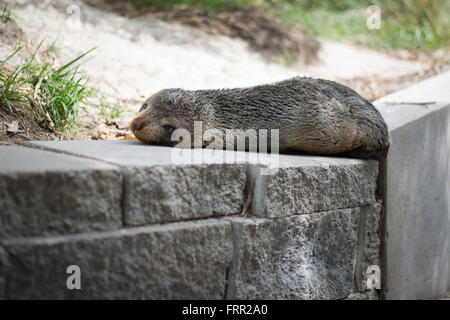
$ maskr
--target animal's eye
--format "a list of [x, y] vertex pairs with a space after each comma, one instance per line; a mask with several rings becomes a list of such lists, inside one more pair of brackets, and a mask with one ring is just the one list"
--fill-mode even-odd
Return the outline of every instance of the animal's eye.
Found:
[[146, 109], [148, 105], [146, 104], [148, 103], [144, 103], [140, 109], [139, 112], [140, 112]]
[[171, 135], [175, 130], [175, 128], [173, 126], [169, 125], [164, 125], [163, 127], [167, 134]]

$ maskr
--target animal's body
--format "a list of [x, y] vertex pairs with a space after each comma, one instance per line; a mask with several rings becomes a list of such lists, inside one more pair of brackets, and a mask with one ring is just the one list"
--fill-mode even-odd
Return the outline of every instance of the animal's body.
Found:
[[136, 137], [143, 142], [174, 146], [177, 142], [171, 141], [171, 133], [178, 128], [187, 129], [192, 135], [194, 131], [194, 121], [202, 121], [204, 131], [208, 129], [217, 129], [223, 131], [227, 129], [279, 129], [279, 147], [281, 152], [296, 152], [329, 155], [341, 154], [361, 158], [378, 158], [386, 155], [390, 143], [387, 126], [378, 110], [368, 101], [346, 86], [327, 80], [298, 77], [280, 82], [247, 88], [190, 91], [181, 89], [169, 89], [163, 90], [150, 97], [143, 105], [137, 117], [132, 121], [131, 128]]

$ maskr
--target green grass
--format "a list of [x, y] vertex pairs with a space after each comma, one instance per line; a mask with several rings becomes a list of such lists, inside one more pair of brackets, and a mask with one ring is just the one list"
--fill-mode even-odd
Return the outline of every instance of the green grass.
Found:
[[121, 115], [126, 111], [126, 109], [120, 106], [112, 106], [108, 104], [106, 104], [101, 106], [101, 114], [106, 117], [110, 119], [118, 118]]
[[29, 109], [30, 113], [33, 118], [38, 117], [50, 118], [54, 126], [56, 132], [61, 132], [76, 128], [77, 124], [77, 114], [82, 107], [82, 103], [91, 95], [93, 90], [87, 86], [88, 78], [79, 71], [79, 67], [82, 59], [88, 55], [92, 50], [85, 53], [59, 68], [55, 68], [50, 62], [44, 62], [40, 63], [36, 61], [36, 55], [43, 42], [41, 42], [32, 57], [26, 61], [22, 61], [15, 67], [11, 70], [6, 63], [21, 51], [20, 47], [15, 50], [9, 57], [0, 63], [0, 104], [7, 106], [13, 114], [20, 108], [22, 110]]
[[[404, 0], [391, 2], [384, 0], [363, 1], [356, 3], [350, 0], [337, 3], [321, 0], [305, 6], [289, 4], [279, 7], [279, 17], [289, 23], [297, 23], [302, 24], [321, 37], [337, 40], [347, 39], [359, 44], [377, 48], [392, 49], [405, 49], [429, 51], [450, 46], [450, 19], [445, 13], [450, 11], [450, 1], [438, 0], [431, 2], [418, 0], [414, 2]], [[379, 5], [381, 12], [381, 29], [370, 30], [366, 24], [367, 15], [366, 10], [371, 3]], [[306, 3], [309, 1], [296, 1]], [[322, 2], [322, 6], [317, 5]]]
[[8, 22], [12, 22], [14, 21], [11, 15], [11, 11], [9, 6], [7, 2], [1, 10], [0, 8], [0, 20], [4, 22], [4, 23]]
[[99, 103], [98, 105], [100, 109], [101, 114], [108, 119], [112, 119], [117, 118], [125, 112], [127, 111], [127, 109], [119, 105], [115, 106], [111, 105], [107, 100], [107, 99], [104, 94], [97, 90], [97, 94]]
[[[450, 46], [450, 0], [339, 0], [227, 0], [134, 0], [130, 0], [139, 7], [146, 6], [152, 6], [161, 10], [169, 10], [173, 5], [180, 4], [205, 7], [214, 10], [220, 10], [234, 5], [253, 6], [263, 7], [276, 14], [283, 22], [304, 25], [312, 33], [322, 37], [337, 40], [349, 40], [357, 44], [378, 48], [389, 49], [406, 49], [428, 51]], [[381, 12], [381, 29], [369, 30], [366, 24], [367, 15], [366, 8], [373, 4], [379, 5]]]
[[58, 34], [58, 38], [57, 36], [54, 41], [47, 47], [47, 51], [55, 53], [58, 53], [60, 49], [57, 45], [58, 40], [59, 36]]

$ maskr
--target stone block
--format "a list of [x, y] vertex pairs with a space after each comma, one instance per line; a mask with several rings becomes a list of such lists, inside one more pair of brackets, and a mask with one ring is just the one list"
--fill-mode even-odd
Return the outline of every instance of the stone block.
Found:
[[[131, 228], [118, 230], [88, 233], [55, 237], [3, 240], [2, 244], [8, 254], [7, 264], [4, 272], [7, 290], [6, 295], [7, 299], [223, 299], [226, 291], [227, 275], [232, 258], [231, 226], [229, 222], [215, 219]], [[69, 276], [66, 272], [69, 265], [77, 265], [80, 269], [81, 289], [68, 290], [66, 283]]]
[[356, 254], [357, 232], [359, 217], [359, 208], [354, 208], [274, 219], [227, 218], [232, 222], [234, 251], [234, 262], [230, 274], [230, 284], [227, 297], [231, 299], [341, 299], [346, 297], [352, 292]]
[[0, 246], [0, 300], [6, 299], [6, 277], [5, 279], [6, 272], [6, 268], [7, 260], [6, 262], [7, 256], [5, 250]]
[[0, 238], [53, 235], [94, 230], [116, 229], [122, 225], [122, 211], [121, 207], [122, 193], [122, 177], [118, 168], [101, 162], [38, 150], [20, 147], [4, 146], [0, 148], [0, 211]]
[[[379, 267], [381, 272], [383, 267], [380, 260], [381, 245], [380, 241], [381, 213], [382, 208], [381, 204], [374, 204], [376, 205], [354, 208], [359, 212], [358, 231], [358, 236], [356, 256], [355, 275], [355, 290], [360, 292], [367, 291], [367, 270], [369, 266], [375, 265]], [[380, 282], [381, 280], [381, 273], [380, 275]]]
[[126, 195], [124, 203], [124, 217], [126, 225], [136, 225], [150, 223], [176, 221], [235, 214], [241, 211], [243, 201], [245, 182], [245, 168], [241, 165], [230, 165], [226, 166], [216, 165], [198, 165], [194, 166], [160, 166], [148, 168], [129, 168], [125, 170], [126, 182]]
[[366, 290], [368, 291], [360, 292], [356, 292], [351, 294], [343, 300], [380, 300], [378, 293], [376, 290]]
[[192, 158], [188, 157], [182, 160], [174, 155], [181, 149], [145, 145], [139, 142], [129, 141], [64, 141], [60, 142], [32, 142], [25, 144], [35, 148], [40, 148], [99, 160], [121, 166], [125, 179], [124, 215], [125, 225], [139, 225], [153, 223], [160, 223], [236, 214], [240, 212], [242, 207], [246, 182], [246, 171], [245, 160], [240, 163], [234, 163], [234, 158], [228, 160], [220, 156], [230, 154], [234, 157], [235, 153], [229, 153], [222, 151], [216, 151], [220, 159], [215, 159], [205, 150], [192, 150]]
[[448, 71], [382, 98], [374, 103], [388, 124], [392, 141], [391, 147], [382, 172], [382, 191], [386, 205], [386, 212], [383, 223], [385, 227], [384, 235], [384, 279], [386, 284], [383, 290], [386, 299], [432, 299], [450, 290], [450, 124], [450, 89], [449, 91], [450, 72]]
[[252, 214], [258, 217], [271, 218], [341, 209], [369, 205], [375, 203], [376, 184], [378, 169], [378, 162], [373, 160], [361, 160], [344, 158], [292, 156], [280, 155], [280, 165], [278, 171], [273, 175], [261, 175], [258, 166], [252, 166], [249, 170], [249, 179], [253, 179], [254, 183], [251, 210]]

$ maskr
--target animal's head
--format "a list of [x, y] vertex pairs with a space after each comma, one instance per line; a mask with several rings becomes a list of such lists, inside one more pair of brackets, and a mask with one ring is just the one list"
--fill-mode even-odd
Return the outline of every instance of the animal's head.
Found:
[[144, 103], [135, 119], [131, 122], [130, 127], [136, 138], [145, 143], [168, 145], [172, 146], [176, 145], [179, 141], [171, 141], [172, 133], [177, 129], [181, 128], [188, 130], [193, 136], [194, 128], [194, 121], [203, 121], [205, 114], [205, 108], [196, 101], [194, 92], [181, 89], [166, 89], [156, 93], [152, 96]]

